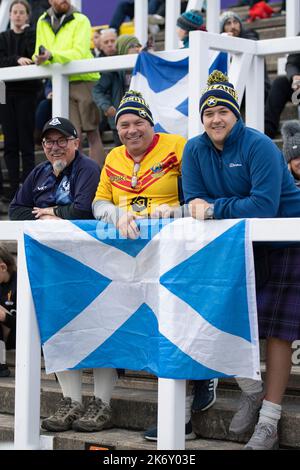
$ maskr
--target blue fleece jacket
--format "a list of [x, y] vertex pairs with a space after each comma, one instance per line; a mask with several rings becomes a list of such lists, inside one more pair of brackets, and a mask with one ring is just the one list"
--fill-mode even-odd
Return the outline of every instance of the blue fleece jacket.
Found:
[[282, 154], [272, 140], [257, 130], [246, 127], [240, 118], [231, 131], [226, 140], [222, 151], [217, 150], [206, 133], [191, 139], [187, 143], [184, 150], [182, 169], [182, 178], [184, 197], [186, 203], [196, 198], [201, 198], [214, 204], [214, 215], [215, 219], [247, 218], [300, 217], [300, 189], [296, 187]]

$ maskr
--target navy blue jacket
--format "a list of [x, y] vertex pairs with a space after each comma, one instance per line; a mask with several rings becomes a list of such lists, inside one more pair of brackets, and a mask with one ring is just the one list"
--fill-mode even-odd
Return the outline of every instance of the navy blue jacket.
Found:
[[61, 218], [66, 219], [93, 219], [91, 207], [100, 177], [100, 169], [94, 161], [76, 151], [76, 155], [74, 159], [63, 171], [57, 178], [54, 174], [51, 163], [47, 161], [40, 164], [32, 171], [16, 194], [9, 208], [9, 215], [11, 220], [35, 220], [32, 210], [33, 207], [45, 208], [57, 206], [56, 214]]
[[257, 130], [246, 127], [240, 118], [231, 131], [225, 142], [223, 150], [219, 152], [214, 146], [206, 133], [191, 139], [187, 143], [184, 150], [182, 169], [182, 178], [184, 197], [186, 203], [196, 198], [201, 198], [214, 204], [214, 217], [218, 219], [241, 218], [249, 218], [300, 217], [300, 189], [296, 187], [294, 180], [281, 153], [276, 145], [266, 136]]

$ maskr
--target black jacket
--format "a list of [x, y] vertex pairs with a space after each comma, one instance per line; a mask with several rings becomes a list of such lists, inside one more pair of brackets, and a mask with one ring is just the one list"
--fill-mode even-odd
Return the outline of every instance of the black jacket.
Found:
[[[0, 34], [0, 67], [13, 67], [19, 65], [17, 61], [21, 57], [31, 58], [35, 49], [35, 31], [29, 27], [25, 29], [23, 33], [17, 34], [11, 30], [7, 30], [1, 33]], [[36, 93], [38, 86], [39, 88], [40, 80], [25, 80], [27, 81], [6, 82], [6, 91], [13, 93]]]

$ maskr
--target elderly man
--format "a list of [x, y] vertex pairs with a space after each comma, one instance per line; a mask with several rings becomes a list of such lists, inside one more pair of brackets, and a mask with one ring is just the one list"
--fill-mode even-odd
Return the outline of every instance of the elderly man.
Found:
[[[267, 217], [300, 217], [300, 191], [296, 186], [280, 151], [270, 139], [258, 131], [245, 127], [242, 121], [236, 93], [228, 78], [216, 70], [209, 78], [207, 87], [200, 100], [200, 115], [206, 132], [188, 141], [185, 148], [183, 158], [183, 186], [185, 201], [189, 204], [190, 214], [199, 220], [212, 219]], [[300, 294], [300, 250], [296, 247], [268, 247], [267, 256], [259, 268], [258, 252], [255, 248], [255, 261], [257, 274], [261, 275], [261, 282], [257, 287], [257, 300], [259, 331], [260, 337], [267, 338], [267, 365], [266, 392], [263, 391], [262, 383], [248, 379], [238, 379], [243, 392], [239, 408], [230, 425], [230, 431], [239, 434], [253, 429], [257, 419], [258, 412], [261, 407], [259, 420], [252, 437], [246, 446], [247, 449], [272, 449], [278, 446], [277, 425], [281, 415], [281, 402], [288, 380], [291, 364], [291, 342], [300, 336], [300, 315], [295, 315], [293, 299]], [[269, 270], [268, 277], [263, 271], [267, 266]]]
[[[93, 211], [95, 218], [114, 224], [123, 236], [134, 240], [139, 236], [138, 219], [148, 217], [182, 217], [184, 213], [184, 207], [180, 205], [181, 197], [181, 161], [185, 140], [182, 136], [159, 133], [155, 133], [153, 117], [150, 109], [140, 93], [130, 90], [124, 96], [116, 113], [115, 120], [119, 137], [123, 145], [114, 149], [108, 154], [93, 204]], [[198, 411], [209, 408], [215, 401], [215, 395], [216, 381], [195, 381], [194, 395], [187, 396], [186, 407], [186, 426], [185, 430], [186, 440], [195, 438], [191, 423], [191, 408]], [[157, 440], [157, 428], [153, 427], [145, 432], [144, 437], [149, 440]]]
[[92, 219], [91, 204], [95, 194], [100, 173], [100, 169], [94, 161], [83, 155], [78, 151], [79, 141], [77, 131], [73, 124], [67, 119], [59, 117], [54, 117], [45, 124], [42, 134], [42, 144], [47, 160], [34, 168], [16, 194], [9, 208], [9, 215], [11, 220], [62, 219]]

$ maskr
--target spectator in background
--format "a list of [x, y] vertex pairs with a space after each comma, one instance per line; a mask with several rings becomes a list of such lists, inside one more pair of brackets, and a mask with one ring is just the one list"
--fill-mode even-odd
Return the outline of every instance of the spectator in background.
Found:
[[6, 198], [4, 194], [3, 178], [1, 164], [1, 160], [0, 162], [0, 214], [5, 214], [7, 213], [6, 206]]
[[[220, 32], [225, 33], [231, 36], [246, 39], [259, 40], [259, 36], [257, 32], [253, 29], [244, 29], [242, 23], [240, 16], [234, 11], [224, 11], [220, 16]], [[264, 92], [264, 98], [266, 103], [270, 90], [271, 86], [267, 71], [266, 61], [265, 64], [265, 69]]]
[[265, 108], [265, 132], [270, 138], [274, 138], [279, 129], [280, 116], [287, 102], [291, 100], [294, 92], [296, 92], [296, 98], [300, 98], [300, 53], [288, 54], [286, 66], [286, 75], [276, 77], [272, 84]]
[[16, 331], [16, 298], [17, 276], [17, 272], [15, 260], [14, 258], [3, 244], [0, 244], [0, 377], [7, 377], [10, 375], [10, 371], [6, 363], [6, 350], [11, 349], [15, 349]]
[[300, 124], [299, 120], [291, 120], [284, 123], [281, 130], [283, 141], [283, 154], [297, 186], [300, 188]]
[[[70, 0], [49, 0], [51, 7], [39, 18], [37, 26], [37, 34], [34, 58], [36, 65], [48, 65], [54, 63], [59, 63], [63, 64], [75, 60], [88, 59], [93, 57], [90, 49], [90, 40], [91, 28], [90, 23], [87, 17], [81, 13], [77, 12], [71, 4]], [[70, 84], [69, 88], [70, 98], [70, 118], [76, 127], [80, 141], [82, 141], [82, 133], [86, 132], [89, 145], [89, 151], [90, 157], [102, 166], [105, 159], [105, 153], [98, 129], [99, 123], [99, 113], [92, 97], [92, 89], [95, 83], [99, 78], [99, 73], [85, 73], [70, 76]]]
[[177, 20], [177, 32], [178, 38], [183, 42], [183, 48], [189, 48], [189, 32], [198, 30], [202, 31], [206, 31], [206, 29], [203, 18], [200, 11], [196, 10], [190, 10], [181, 14], [181, 15]]
[[[11, 81], [6, 83], [6, 104], [0, 105], [1, 120], [4, 137], [4, 159], [7, 167], [10, 187], [9, 192], [9, 199], [12, 199], [19, 186], [20, 182], [24, 181], [35, 165], [34, 144], [34, 124], [37, 94], [39, 92], [40, 82], [36, 80], [25, 80], [23, 81]], [[0, 67], [23, 66], [33, 64], [31, 57], [34, 51], [35, 39], [35, 31], [29, 27], [30, 7], [26, 0], [14, 0], [10, 7], [9, 13], [11, 25], [11, 29], [5, 31], [0, 34]], [[22, 160], [22, 176], [20, 173], [20, 152]]]
[[93, 37], [94, 47], [92, 51], [94, 57], [111, 56], [116, 55], [116, 48], [117, 34], [115, 29], [111, 28], [101, 29], [96, 30]]
[[[300, 192], [296, 187], [278, 147], [268, 138], [257, 130], [246, 127], [242, 121], [236, 93], [233, 86], [224, 75], [215, 70], [210, 76], [200, 101], [200, 115], [205, 129], [204, 133], [188, 141], [184, 150], [182, 171], [183, 189], [186, 203], [188, 203], [191, 216], [199, 220], [216, 219], [283, 217], [300, 217]], [[229, 430], [239, 435], [254, 428], [260, 410], [259, 418], [253, 434], [244, 449], [259, 450], [269, 450], [278, 448], [278, 425], [281, 415], [281, 403], [290, 376], [292, 351], [291, 344], [300, 335], [300, 317], [297, 300], [300, 294], [300, 252], [299, 247], [287, 244], [261, 246], [259, 243], [254, 249], [254, 254], [256, 273], [256, 289], [259, 335], [267, 340], [266, 375], [266, 388], [264, 392], [262, 382], [244, 378], [236, 380], [243, 391], [238, 409], [233, 418]]]
[[43, 86], [43, 96], [37, 106], [35, 116], [35, 143], [40, 146], [41, 140], [42, 131], [46, 122], [51, 119], [52, 113], [52, 83], [50, 79], [47, 79]]
[[[96, 103], [101, 112], [107, 117], [110, 128], [113, 133], [114, 142], [116, 146], [122, 145], [121, 144], [116, 127], [115, 120], [116, 111], [124, 94], [129, 88], [131, 77], [131, 71], [122, 70], [120, 71], [115, 71], [102, 73], [100, 78], [93, 90], [93, 96]], [[131, 35], [121, 35], [117, 40], [115, 53], [122, 55], [136, 53], [140, 51], [141, 46], [137, 38]]]

